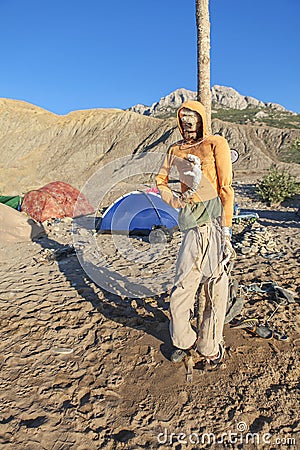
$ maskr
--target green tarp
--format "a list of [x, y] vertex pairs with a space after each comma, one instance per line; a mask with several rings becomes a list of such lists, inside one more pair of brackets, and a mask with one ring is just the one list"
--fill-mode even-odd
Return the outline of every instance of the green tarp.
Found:
[[20, 210], [21, 204], [21, 197], [19, 196], [0, 196], [0, 203], [2, 203], [17, 210]]

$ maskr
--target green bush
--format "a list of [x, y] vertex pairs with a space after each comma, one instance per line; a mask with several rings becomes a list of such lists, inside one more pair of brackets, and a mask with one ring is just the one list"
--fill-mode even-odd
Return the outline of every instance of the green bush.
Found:
[[277, 205], [284, 201], [285, 199], [289, 198], [298, 192], [298, 186], [295, 177], [284, 171], [280, 171], [273, 167], [271, 167], [268, 174], [256, 185], [256, 192], [260, 195], [263, 200], [271, 205]]
[[300, 139], [298, 138], [297, 138], [287, 146], [282, 146], [279, 151], [278, 156], [280, 161], [287, 162], [293, 162], [299, 164], [300, 164]]

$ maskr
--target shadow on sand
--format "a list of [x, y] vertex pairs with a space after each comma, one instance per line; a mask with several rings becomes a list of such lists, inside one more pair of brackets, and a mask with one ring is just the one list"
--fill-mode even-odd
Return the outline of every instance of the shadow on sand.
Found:
[[[43, 249], [48, 249], [53, 251], [49, 262], [56, 260], [60, 271], [64, 276], [67, 282], [78, 292], [79, 296], [92, 304], [93, 308], [108, 319], [125, 326], [138, 330], [142, 330], [161, 341], [161, 352], [168, 359], [172, 349], [172, 344], [169, 335], [168, 325], [169, 319], [164, 311], [168, 310], [168, 303], [164, 300], [168, 297], [167, 293], [157, 296], [151, 298], [156, 302], [154, 307], [148, 299], [138, 297], [130, 298], [122, 297], [107, 291], [100, 287], [97, 287], [85, 272], [80, 263], [74, 248], [69, 245], [64, 245], [44, 235], [36, 241]], [[105, 272], [105, 268], [102, 269], [97, 266], [91, 267], [91, 263], [89, 263], [89, 270], [103, 270], [102, 277], [106, 277], [109, 285], [109, 273]], [[114, 284], [117, 280], [123, 287], [128, 280], [118, 273], [114, 280]]]
[[300, 228], [300, 218], [296, 211], [295, 212], [285, 211], [280, 211], [275, 209], [273, 210], [254, 210], [259, 216], [259, 223], [265, 226], [280, 226], [284, 228]]

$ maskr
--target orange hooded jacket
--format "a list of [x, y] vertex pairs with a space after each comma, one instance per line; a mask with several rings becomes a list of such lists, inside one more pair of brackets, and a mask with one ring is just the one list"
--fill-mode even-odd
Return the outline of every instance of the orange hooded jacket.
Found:
[[[170, 205], [176, 208], [190, 209], [193, 213], [197, 225], [208, 222], [221, 215], [221, 226], [232, 226], [234, 192], [232, 186], [232, 166], [230, 148], [225, 138], [218, 135], [207, 135], [207, 123], [205, 110], [202, 104], [197, 101], [187, 101], [181, 105], [177, 112], [177, 119], [179, 129], [182, 135], [183, 132], [179, 118], [179, 111], [183, 108], [187, 108], [200, 114], [203, 124], [203, 138], [194, 144], [185, 144], [184, 141], [173, 144], [169, 149], [159, 172], [156, 177], [156, 183], [163, 200]], [[184, 172], [191, 170], [191, 164], [187, 159], [188, 154], [196, 155], [200, 159], [202, 172], [202, 177], [196, 192], [193, 197], [194, 206], [184, 205], [181, 199], [172, 192], [168, 185], [169, 176], [172, 166], [176, 167], [179, 173], [182, 194], [189, 188]], [[221, 199], [222, 212], [217, 208], [211, 206]], [[209, 212], [204, 220], [203, 209]], [[201, 217], [197, 213], [197, 205], [199, 211], [202, 207]]]

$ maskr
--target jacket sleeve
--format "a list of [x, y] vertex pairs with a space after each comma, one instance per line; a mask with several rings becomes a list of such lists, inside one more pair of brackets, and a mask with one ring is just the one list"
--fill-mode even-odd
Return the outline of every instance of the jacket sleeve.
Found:
[[185, 202], [181, 201], [179, 197], [174, 194], [168, 185], [169, 178], [169, 174], [174, 160], [174, 157], [171, 152], [171, 149], [169, 149], [165, 157], [161, 167], [159, 171], [155, 178], [157, 187], [160, 193], [163, 200], [173, 208], [180, 208], [185, 206]]
[[232, 225], [234, 195], [234, 193], [232, 186], [232, 169], [231, 154], [229, 146], [226, 139], [220, 136], [217, 141], [214, 148], [214, 152], [217, 176], [218, 180], [218, 194], [221, 200], [223, 207], [223, 213], [221, 225], [231, 227]]

